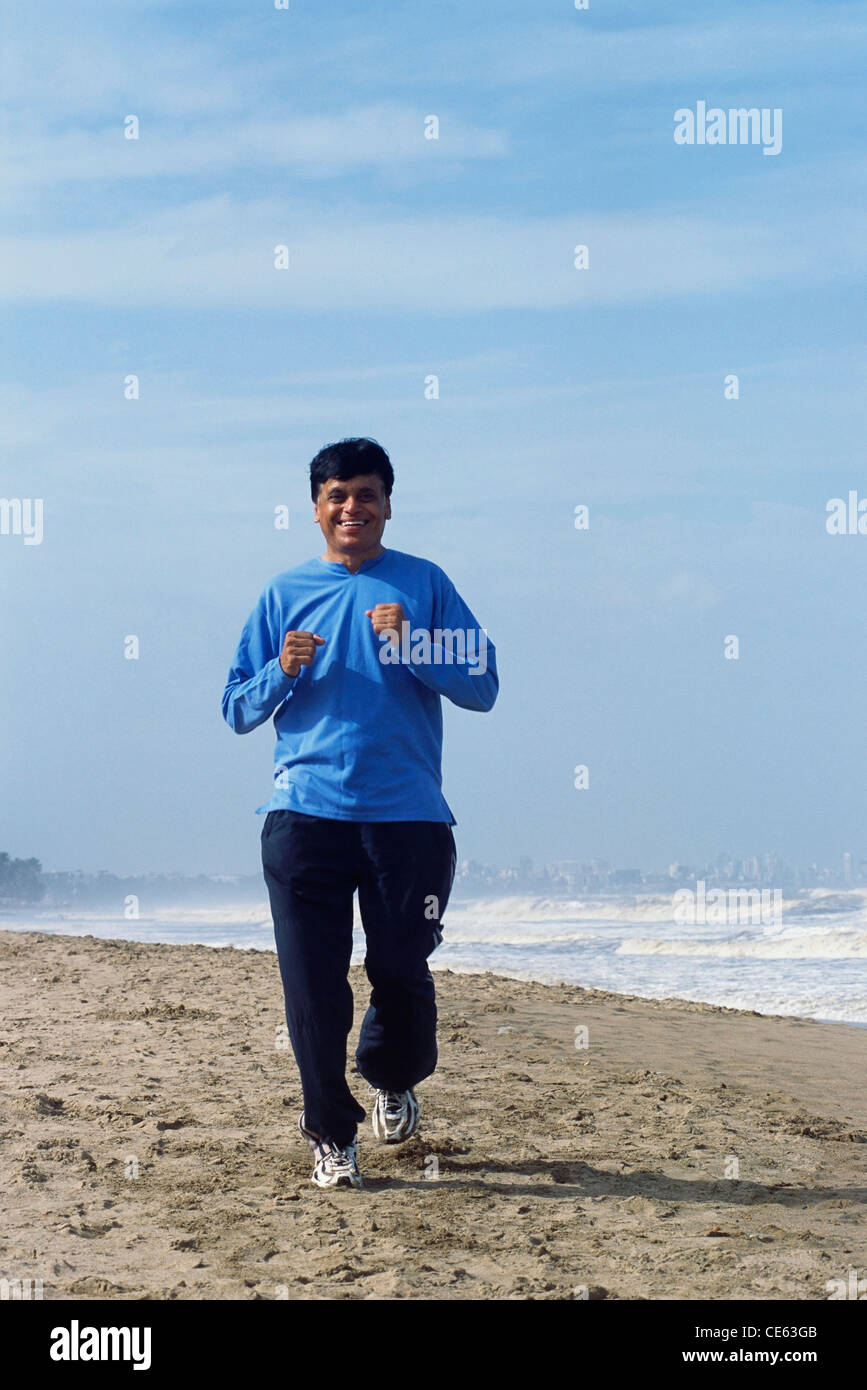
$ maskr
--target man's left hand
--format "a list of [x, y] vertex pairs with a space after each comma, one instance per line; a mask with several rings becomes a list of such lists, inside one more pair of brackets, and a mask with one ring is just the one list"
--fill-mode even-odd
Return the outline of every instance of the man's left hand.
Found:
[[[393, 629], [397, 634], [398, 643], [402, 630], [402, 625], [405, 619], [401, 603], [379, 603], [373, 608], [365, 611], [366, 616], [371, 618], [373, 630], [377, 635], [389, 629]], [[392, 637], [390, 641], [392, 646], [398, 645]]]

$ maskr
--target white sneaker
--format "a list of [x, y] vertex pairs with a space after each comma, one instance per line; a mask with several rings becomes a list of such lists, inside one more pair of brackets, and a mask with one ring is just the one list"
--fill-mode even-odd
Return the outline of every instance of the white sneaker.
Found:
[[371, 1088], [375, 1093], [375, 1099], [372, 1110], [372, 1125], [375, 1137], [385, 1143], [401, 1143], [410, 1138], [418, 1129], [420, 1117], [420, 1106], [412, 1089], [400, 1092]]
[[357, 1154], [357, 1138], [342, 1146], [338, 1146], [328, 1139], [323, 1139], [305, 1128], [303, 1112], [299, 1120], [299, 1129], [314, 1154], [315, 1162], [311, 1181], [319, 1187], [344, 1186], [363, 1187], [363, 1180], [358, 1167]]

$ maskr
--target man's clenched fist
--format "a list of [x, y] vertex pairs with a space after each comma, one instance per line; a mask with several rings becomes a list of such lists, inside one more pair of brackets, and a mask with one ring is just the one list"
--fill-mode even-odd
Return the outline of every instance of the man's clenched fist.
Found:
[[318, 647], [325, 644], [325, 639], [317, 634], [305, 631], [288, 631], [285, 636], [283, 648], [279, 658], [281, 667], [287, 676], [293, 677], [299, 674], [301, 667], [312, 664]]
[[402, 629], [402, 624], [405, 620], [401, 603], [379, 603], [373, 609], [365, 610], [365, 614], [371, 618], [373, 631], [378, 635], [389, 629], [397, 632], [397, 641], [393, 638], [388, 639], [393, 647], [398, 643]]

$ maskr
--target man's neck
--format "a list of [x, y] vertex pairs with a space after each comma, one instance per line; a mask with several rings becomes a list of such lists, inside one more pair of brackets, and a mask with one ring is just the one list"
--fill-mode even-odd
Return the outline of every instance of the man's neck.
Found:
[[324, 561], [343, 564], [352, 574], [357, 573], [363, 564], [382, 555], [386, 548], [380, 544], [378, 550], [374, 553], [363, 555], [332, 555], [328, 553], [321, 557]]

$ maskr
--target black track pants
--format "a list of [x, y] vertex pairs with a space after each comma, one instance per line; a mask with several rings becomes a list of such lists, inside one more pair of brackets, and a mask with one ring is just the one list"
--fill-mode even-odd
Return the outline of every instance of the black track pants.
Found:
[[407, 1090], [434, 1072], [437, 1061], [435, 988], [426, 960], [441, 940], [440, 922], [452, 888], [456, 862], [455, 840], [449, 823], [428, 821], [358, 822], [322, 818], [288, 810], [269, 811], [261, 833], [263, 869], [269, 893], [290, 1038], [301, 1077], [306, 1128], [340, 1145], [350, 1142], [365, 1114], [346, 1084], [346, 1045], [353, 1018], [353, 995], [347, 978], [352, 948], [353, 894], [357, 887], [366, 944], [365, 970], [373, 988], [363, 1022], [355, 1061], [361, 1076], [377, 1089]]

